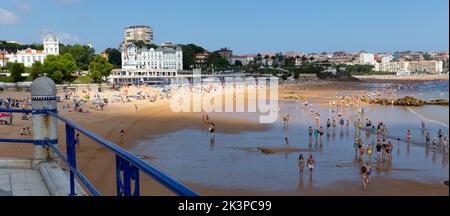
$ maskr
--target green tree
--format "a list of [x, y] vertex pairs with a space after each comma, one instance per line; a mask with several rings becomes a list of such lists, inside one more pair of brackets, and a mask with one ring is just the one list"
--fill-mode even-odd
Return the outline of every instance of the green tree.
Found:
[[211, 66], [218, 67], [216, 68], [222, 69], [226, 68], [229, 64], [228, 60], [227, 60], [220, 55], [219, 52], [215, 51], [211, 53], [210, 53], [208, 57], [208, 65]]
[[39, 61], [35, 61], [37, 62], [34, 62], [30, 70], [30, 75], [32, 80], [36, 79], [37, 77], [42, 76], [44, 72], [42, 63]]
[[71, 79], [72, 78], [71, 74], [76, 71], [77, 67], [76, 63], [74, 59], [71, 54], [67, 53], [65, 54], [56, 56], [52, 55], [47, 56], [44, 62], [43, 67], [43, 72], [48, 75], [47, 76], [51, 78], [57, 83], [62, 83], [62, 81], [66, 81]]
[[75, 60], [75, 61], [78, 66], [80, 70], [88, 70], [88, 66], [90, 62], [95, 54], [95, 50], [85, 45], [78, 45], [78, 44], [70, 47], [67, 51], [67, 53], [71, 54]]
[[190, 69], [190, 67], [194, 65], [194, 62], [196, 54], [206, 51], [203, 47], [192, 44], [182, 45], [181, 43], [180, 47], [181, 46], [183, 53], [183, 68], [186, 70]]
[[243, 66], [242, 62], [240, 60], [236, 60], [234, 63], [235, 66], [239, 67]]
[[95, 56], [91, 62], [90, 63], [90, 76], [95, 83], [100, 83], [102, 82], [104, 77], [106, 77], [110, 75], [112, 68], [113, 70], [113, 65], [109, 63], [108, 63], [107, 59], [101, 56]]
[[22, 75], [25, 71], [25, 67], [23, 63], [21, 63], [9, 62], [8, 64], [7, 62], [7, 67], [10, 73], [11, 78], [13, 82], [19, 82], [24, 80], [24, 76], [23, 78]]
[[432, 60], [432, 56], [430, 54], [426, 53], [423, 55], [424, 60]]
[[109, 48], [105, 50], [108, 55], [108, 62], [114, 66], [116, 68], [117, 68], [121, 67], [122, 61], [121, 56], [121, 52], [117, 49], [113, 48]]

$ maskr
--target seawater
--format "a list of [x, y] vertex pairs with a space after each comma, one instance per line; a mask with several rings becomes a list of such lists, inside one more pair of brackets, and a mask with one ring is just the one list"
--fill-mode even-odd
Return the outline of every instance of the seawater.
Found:
[[[314, 122], [309, 108], [304, 108], [302, 101], [285, 101], [280, 104], [280, 114], [288, 114], [292, 117], [287, 127], [279, 120], [263, 131], [228, 134], [220, 132], [220, 125], [216, 125], [217, 131], [215, 135], [210, 134], [206, 128], [202, 130], [182, 130], [167, 134], [143, 138], [132, 150], [137, 154], [151, 156], [148, 162], [174, 178], [181, 181], [217, 187], [242, 188], [263, 191], [300, 191], [307, 187], [326, 187], [338, 180], [360, 180], [359, 170], [362, 163], [355, 157], [353, 144], [356, 133], [364, 139], [365, 145], [375, 141], [374, 135], [357, 129], [353, 126], [331, 128], [319, 141], [308, 137], [307, 130]], [[374, 124], [381, 119], [388, 127], [388, 136], [394, 144], [392, 165], [388, 167], [383, 164], [372, 163], [373, 175], [393, 178], [414, 180], [427, 183], [441, 182], [449, 178], [448, 155], [440, 149], [435, 149], [425, 145], [420, 122], [424, 120], [433, 138], [440, 128], [448, 137], [448, 106], [428, 106], [417, 108], [390, 106], [367, 105], [342, 112], [345, 119], [355, 121], [358, 117], [356, 110], [362, 108], [366, 111], [362, 119], [369, 118]], [[310, 179], [306, 167], [304, 177], [300, 179], [297, 162], [300, 153], [306, 157], [311, 153], [316, 159], [316, 167]], [[302, 148], [303, 152], [265, 154], [257, 150], [258, 147], [285, 147], [284, 136], [289, 138], [289, 147]], [[448, 81], [446, 86], [442, 84], [440, 89], [419, 87], [422, 94], [428, 97], [441, 98], [443, 89], [447, 88], [446, 96], [448, 99]], [[326, 128], [325, 120], [336, 116], [328, 106], [314, 106], [315, 111], [321, 114], [322, 127]], [[414, 88], [399, 90], [403, 94], [416, 93], [420, 91]], [[412, 141], [407, 143], [406, 136], [407, 129], [412, 130]], [[253, 114], [239, 115], [255, 122]], [[228, 115], [232, 117], [233, 113], [210, 114], [212, 115]], [[376, 157], [375, 152], [372, 157], [373, 163]], [[435, 82], [428, 85], [437, 85]], [[400, 143], [396, 144], [399, 137]], [[376, 171], [377, 166], [381, 171]]]

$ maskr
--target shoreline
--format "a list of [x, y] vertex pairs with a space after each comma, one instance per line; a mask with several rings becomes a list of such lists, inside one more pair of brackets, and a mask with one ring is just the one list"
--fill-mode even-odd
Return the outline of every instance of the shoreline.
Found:
[[353, 76], [363, 82], [389, 82], [396, 83], [401, 82], [399, 83], [406, 82], [417, 82], [436, 81], [440, 81], [449, 80], [449, 74], [440, 74], [442, 75], [437, 74], [435, 75], [431, 74], [428, 74], [424, 75], [403, 76], [391, 75], [359, 75]]

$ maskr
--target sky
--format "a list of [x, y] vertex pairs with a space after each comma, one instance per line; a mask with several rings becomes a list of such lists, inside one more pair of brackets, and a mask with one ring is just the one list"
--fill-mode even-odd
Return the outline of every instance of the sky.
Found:
[[12, 40], [24, 43], [41, 42], [44, 34], [52, 31], [60, 37], [60, 42], [72, 44], [83, 44], [92, 43], [97, 52], [109, 47], [117, 48], [123, 38], [123, 28], [132, 25], [148, 25], [153, 28], [155, 43], [160, 44], [164, 42], [183, 43], [194, 43], [211, 51], [224, 47], [232, 49], [235, 54], [249, 54], [293, 51], [308, 53], [343, 51], [354, 52], [362, 50], [370, 52], [389, 52], [406, 50], [419, 51], [447, 51], [449, 46], [449, 0], [277, 0], [95, 0], [0, 0], [0, 40]]

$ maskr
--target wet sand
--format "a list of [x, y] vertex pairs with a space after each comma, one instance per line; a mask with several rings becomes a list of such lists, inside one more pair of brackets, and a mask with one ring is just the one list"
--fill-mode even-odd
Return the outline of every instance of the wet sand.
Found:
[[[87, 113], [76, 113], [64, 111], [59, 107], [60, 114], [70, 119], [126, 149], [131, 149], [140, 139], [153, 135], [159, 135], [177, 131], [183, 129], [201, 129], [201, 113], [172, 113], [167, 102], [145, 103], [137, 101], [138, 111], [134, 110], [134, 103], [124, 104], [109, 104], [104, 111], [91, 111]], [[362, 191], [362, 184], [358, 181], [337, 182], [326, 188], [311, 188], [300, 194], [296, 192], [288, 193], [264, 192], [241, 189], [234, 189], [219, 187], [211, 187], [188, 182], [182, 182], [202, 195], [444, 195], [448, 196], [448, 186], [444, 186], [438, 183], [434, 184], [428, 184], [407, 180], [384, 178], [376, 178], [376, 184], [372, 185], [368, 191]], [[77, 153], [77, 166], [103, 195], [115, 195], [115, 162], [113, 154], [81, 135], [81, 146]], [[340, 83], [328, 82], [320, 84], [314, 83], [298, 85], [281, 86], [279, 90], [280, 98], [287, 95], [291, 95], [293, 91], [299, 90], [302, 98], [320, 98], [325, 95], [357, 88], [364, 88], [348, 83]], [[234, 134], [247, 131], [264, 131], [267, 127], [248, 121], [223, 117], [219, 115], [210, 114], [221, 132]], [[2, 143], [0, 147], [0, 157], [15, 157], [30, 158], [32, 154], [32, 147], [27, 144], [6, 144]], [[172, 193], [145, 175], [141, 175], [141, 195], [173, 195]], [[23, 121], [16, 117], [13, 126], [0, 126], [1, 137], [12, 137], [31, 138], [31, 136], [25, 137], [19, 136], [20, 127], [31, 126], [31, 121]], [[9, 96], [21, 98], [29, 98], [29, 92], [0, 92], [0, 98]], [[60, 143], [64, 143], [64, 125], [60, 124], [59, 129]], [[123, 128], [126, 132], [125, 139], [121, 140], [119, 132]], [[308, 176], [305, 172], [304, 182], [308, 182]], [[65, 151], [64, 144], [60, 144], [61, 150]]]

